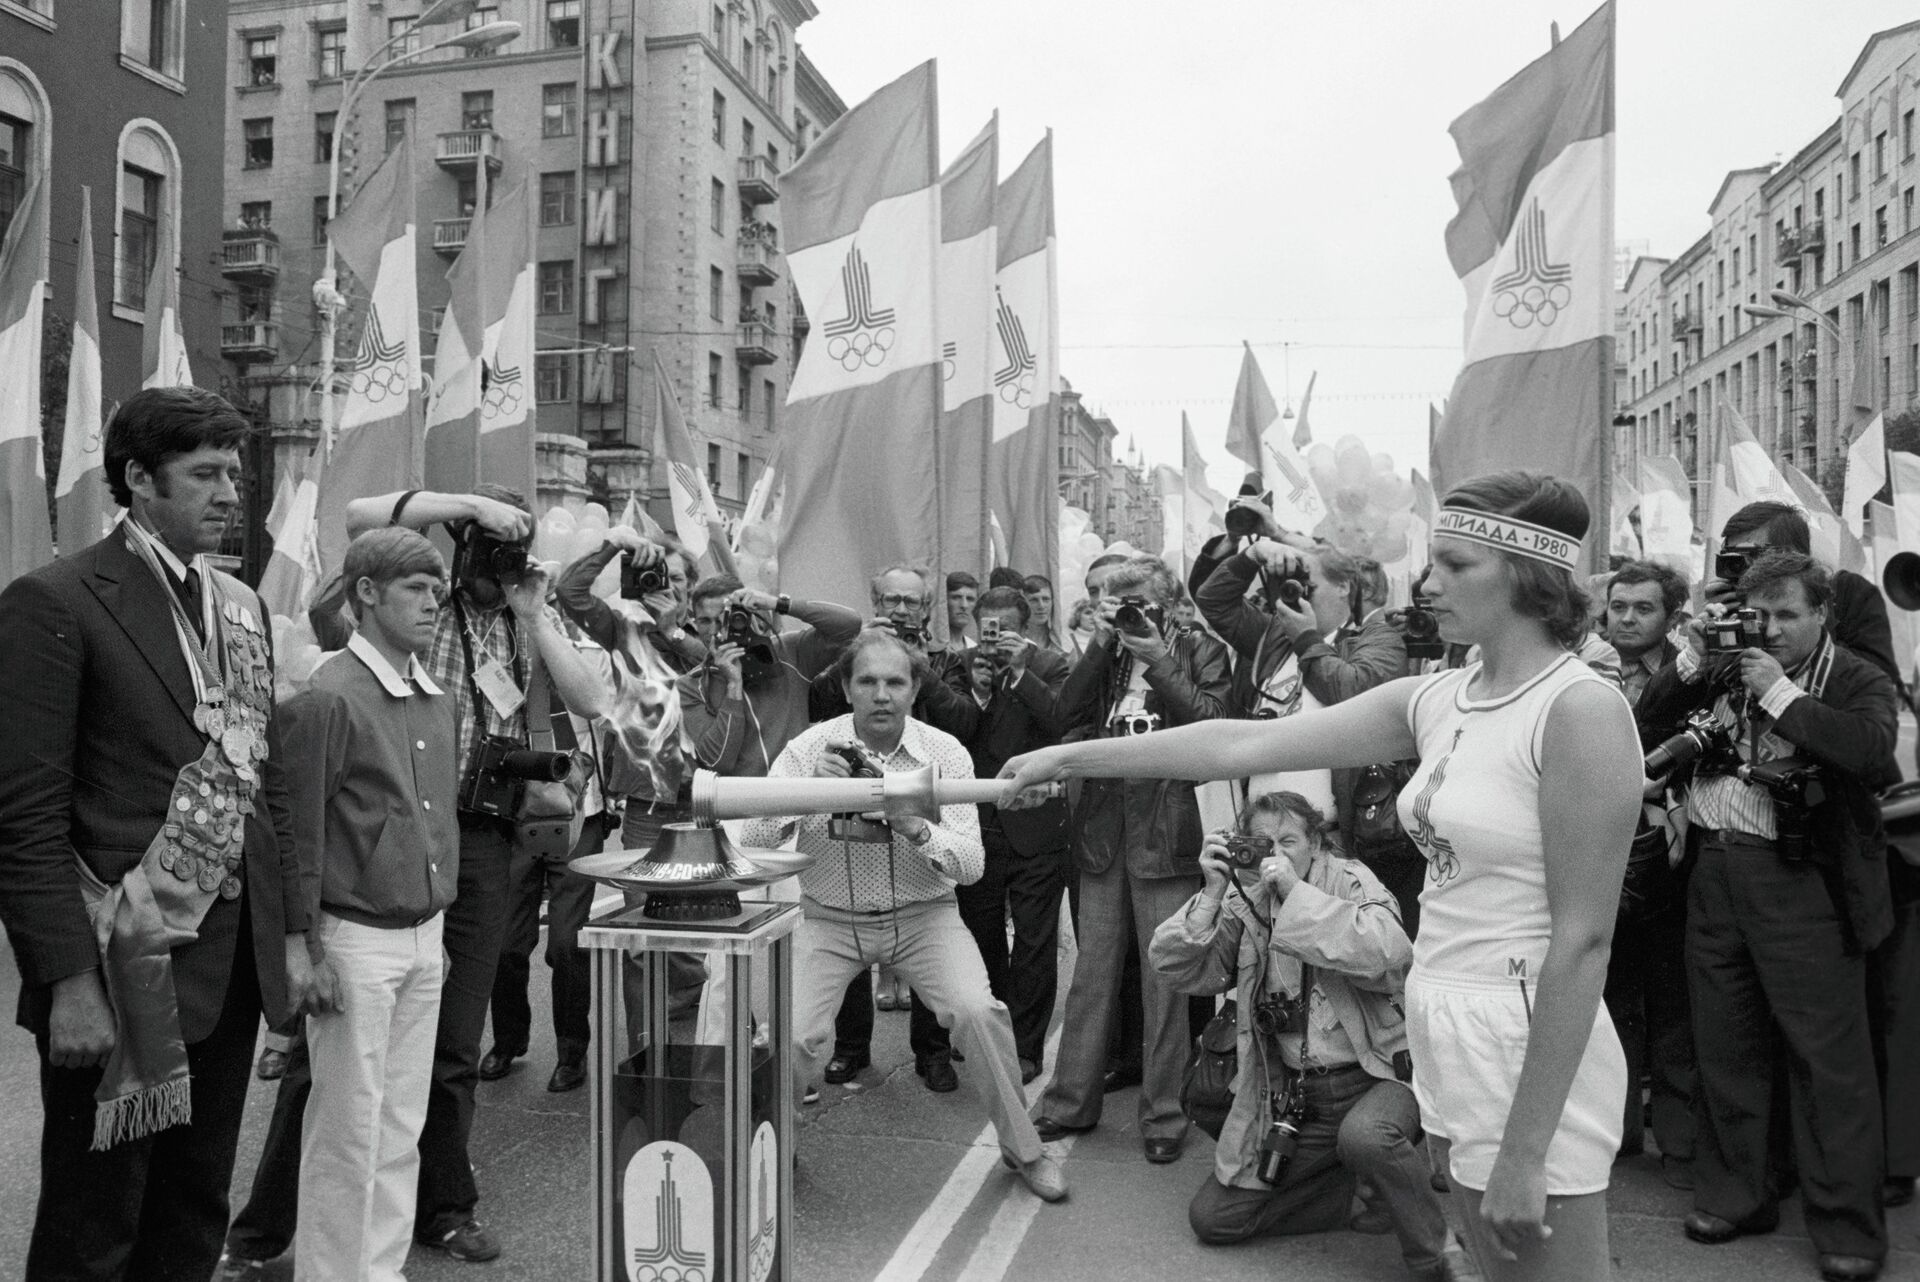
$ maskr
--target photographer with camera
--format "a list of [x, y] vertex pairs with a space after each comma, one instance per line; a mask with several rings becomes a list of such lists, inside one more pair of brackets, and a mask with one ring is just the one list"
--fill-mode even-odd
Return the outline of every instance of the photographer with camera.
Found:
[[675, 537], [662, 534], [658, 543], [627, 527], [621, 525], [607, 530], [601, 547], [566, 566], [556, 583], [556, 600], [563, 614], [578, 624], [610, 653], [620, 648], [607, 643], [599, 634], [610, 629], [599, 620], [593, 584], [616, 557], [621, 560], [620, 600], [635, 604], [621, 612], [627, 626], [623, 631], [639, 639], [677, 673], [686, 674], [703, 664], [707, 650], [690, 626], [690, 594], [699, 577], [697, 565]]
[[1445, 1218], [1419, 1148], [1420, 1122], [1403, 1019], [1405, 974], [1413, 954], [1389, 892], [1363, 865], [1340, 856], [1327, 841], [1331, 827], [1320, 810], [1295, 791], [1259, 794], [1241, 814], [1239, 831], [1209, 833], [1200, 854], [1203, 888], [1157, 928], [1149, 952], [1151, 966], [1185, 992], [1236, 994], [1238, 1074], [1233, 1103], [1220, 1132], [1213, 1170], [1191, 1201], [1188, 1219], [1197, 1238], [1210, 1245], [1236, 1243], [1265, 1233], [1304, 1234], [1345, 1227], [1359, 1180], [1369, 1184], [1397, 1235], [1411, 1276], [1436, 1281], [1453, 1277], [1444, 1255], [1449, 1240]]
[[[1043, 1139], [1093, 1129], [1101, 1116], [1109, 1043], [1126, 954], [1135, 942], [1143, 953], [1155, 928], [1199, 888], [1200, 814], [1192, 784], [1186, 782], [1124, 778], [1087, 781], [1072, 815], [1074, 852], [1079, 871], [1078, 957], [1065, 1007], [1055, 1078], [1033, 1112]], [[1100, 739], [1127, 738], [1228, 715], [1231, 684], [1226, 647], [1202, 631], [1174, 634], [1170, 617], [1179, 582], [1159, 558], [1141, 556], [1110, 566], [1100, 584], [1094, 638], [1062, 687], [1060, 729]], [[1146, 1160], [1164, 1164], [1177, 1160], [1188, 1123], [1178, 1097], [1190, 1042], [1185, 1000], [1162, 976], [1143, 966], [1140, 1126]]]
[[1888, 1246], [1880, 1198], [1884, 1146], [1865, 995], [1866, 954], [1889, 932], [1891, 918], [1877, 790], [1895, 779], [1896, 690], [1886, 674], [1827, 635], [1834, 585], [1828, 571], [1802, 552], [1771, 550], [1758, 556], [1733, 587], [1746, 605], [1736, 613], [1710, 615], [1689, 627], [1687, 648], [1648, 685], [1639, 713], [1646, 734], [1667, 737], [1647, 758], [1650, 776], [1674, 765], [1690, 822], [1686, 954], [1698, 1072], [1695, 1208], [1685, 1221], [1686, 1236], [1709, 1245], [1772, 1230], [1779, 1220], [1778, 1190], [1767, 1160], [1776, 1046], [1783, 1043], [1792, 1087], [1790, 1109], [1807, 1224], [1825, 1279], [1877, 1277]]
[[[1378, 611], [1361, 622], [1365, 586], [1356, 561], [1327, 544], [1305, 550], [1283, 542], [1263, 539], [1224, 559], [1195, 594], [1204, 618], [1237, 654], [1232, 700], [1238, 716], [1267, 721], [1336, 704], [1406, 674], [1408, 649], [1399, 629]], [[1419, 893], [1426, 861], [1391, 819], [1390, 797], [1401, 775], [1371, 799], [1383, 823], [1368, 825], [1364, 841], [1356, 840], [1355, 790], [1365, 771], [1345, 769], [1249, 780], [1249, 796], [1277, 790], [1297, 791], [1338, 818], [1343, 847], [1367, 864], [1393, 892], [1410, 934], [1417, 930]], [[1256, 586], [1265, 606], [1256, 608], [1247, 598]]]

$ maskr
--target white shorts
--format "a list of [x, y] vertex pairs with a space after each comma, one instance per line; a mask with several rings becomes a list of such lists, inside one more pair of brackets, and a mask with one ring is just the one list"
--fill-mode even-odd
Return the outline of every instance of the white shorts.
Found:
[[[1469, 974], [1423, 972], [1417, 965], [1409, 974], [1406, 986], [1407, 1035], [1414, 1066], [1413, 1083], [1426, 1131], [1451, 1141], [1450, 1171], [1454, 1182], [1484, 1191], [1499, 1150], [1527, 1050], [1532, 1006], [1538, 996], [1534, 982]], [[1627, 1076], [1623, 1050], [1602, 1002], [1545, 1161], [1546, 1189], [1551, 1196], [1573, 1196], [1605, 1191], [1621, 1140]]]

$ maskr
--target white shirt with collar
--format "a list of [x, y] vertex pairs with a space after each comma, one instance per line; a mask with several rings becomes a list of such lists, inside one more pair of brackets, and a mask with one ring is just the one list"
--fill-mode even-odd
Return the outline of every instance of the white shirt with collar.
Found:
[[416, 690], [429, 696], [437, 696], [443, 693], [442, 688], [434, 682], [417, 655], [410, 655], [405, 676], [395, 670], [389, 660], [358, 631], [350, 636], [346, 649], [359, 659], [373, 674], [387, 692], [397, 698], [407, 698]]

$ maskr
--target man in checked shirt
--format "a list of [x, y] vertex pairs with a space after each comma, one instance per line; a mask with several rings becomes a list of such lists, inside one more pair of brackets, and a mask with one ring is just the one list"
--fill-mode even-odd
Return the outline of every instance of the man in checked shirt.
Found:
[[[815, 1080], [833, 1035], [833, 1017], [850, 979], [877, 961], [892, 964], [919, 993], [969, 1062], [968, 1080], [980, 1094], [1000, 1140], [1004, 1161], [1037, 1196], [1051, 1202], [1065, 1199], [1068, 1189], [1057, 1159], [1046, 1155], [1026, 1109], [1008, 1007], [993, 997], [980, 952], [959, 914], [953, 886], [978, 880], [985, 866], [976, 806], [943, 806], [940, 823], [874, 813], [863, 817], [892, 827], [890, 842], [843, 841], [830, 836], [828, 815], [756, 820], [747, 824], [743, 839], [748, 846], [777, 847], [798, 828], [798, 848], [817, 859], [800, 877], [804, 917], [798, 929], [794, 1013], [795, 1077], [800, 1086]], [[904, 772], [935, 764], [944, 777], [972, 778], [972, 759], [957, 739], [910, 716], [918, 688], [928, 677], [926, 661], [885, 630], [866, 630], [850, 643], [836, 667], [853, 711], [812, 727], [789, 743], [774, 763], [769, 776], [849, 778], [849, 764], [833, 750], [855, 746], [884, 773]]]

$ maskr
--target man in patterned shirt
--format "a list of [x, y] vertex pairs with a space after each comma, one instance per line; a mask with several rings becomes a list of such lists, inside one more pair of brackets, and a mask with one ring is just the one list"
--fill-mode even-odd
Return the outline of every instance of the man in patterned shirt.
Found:
[[[833, 1017], [849, 980], [879, 960], [891, 963], [924, 999], [976, 1071], [969, 1074], [998, 1133], [1005, 1163], [1044, 1201], [1061, 1201], [1068, 1191], [1057, 1160], [1045, 1154], [1026, 1108], [1008, 1008], [993, 996], [979, 950], [959, 914], [953, 886], [979, 880], [985, 859], [974, 805], [943, 806], [940, 822], [874, 813], [864, 817], [892, 827], [888, 843], [842, 841], [830, 836], [828, 816], [755, 820], [745, 827], [745, 845], [775, 848], [798, 828], [798, 848], [817, 857], [801, 878], [804, 918], [798, 930], [794, 1015], [795, 1077], [802, 1086], [817, 1079], [820, 1063], [832, 1039]], [[852, 771], [836, 750], [855, 746], [883, 773], [905, 772], [935, 764], [944, 777], [972, 778], [972, 759], [958, 740], [909, 716], [927, 663], [888, 632], [868, 629], [850, 644], [837, 665], [852, 711], [801, 733], [780, 753], [770, 776], [847, 778]]]

